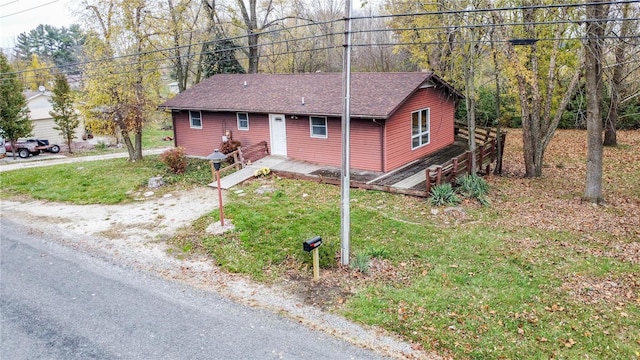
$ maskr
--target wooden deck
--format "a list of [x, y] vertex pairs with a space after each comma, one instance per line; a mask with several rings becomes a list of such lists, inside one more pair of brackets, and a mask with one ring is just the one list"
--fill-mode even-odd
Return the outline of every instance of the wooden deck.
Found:
[[371, 185], [396, 187], [405, 188], [415, 188], [420, 191], [425, 188], [424, 182], [426, 179], [425, 171], [429, 166], [442, 164], [451, 159], [464, 153], [468, 149], [467, 145], [460, 142], [455, 143], [446, 147], [435, 153], [413, 162], [399, 169], [395, 170], [369, 182]]

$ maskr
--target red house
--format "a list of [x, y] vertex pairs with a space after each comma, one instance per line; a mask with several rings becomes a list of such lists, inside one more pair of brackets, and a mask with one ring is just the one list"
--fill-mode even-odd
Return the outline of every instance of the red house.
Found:
[[[160, 109], [171, 110], [175, 135], [175, 145], [184, 147], [187, 155], [206, 156], [219, 147], [226, 132], [231, 131], [234, 140], [241, 141], [243, 148], [266, 140], [271, 154], [324, 165], [341, 166], [342, 73], [312, 73], [308, 74], [218, 74], [209, 78], [160, 105]], [[456, 102], [464, 96], [434, 74], [429, 72], [409, 73], [355, 73], [351, 74], [350, 121], [351, 137], [351, 165], [353, 169], [388, 172], [454, 143], [454, 114]]]

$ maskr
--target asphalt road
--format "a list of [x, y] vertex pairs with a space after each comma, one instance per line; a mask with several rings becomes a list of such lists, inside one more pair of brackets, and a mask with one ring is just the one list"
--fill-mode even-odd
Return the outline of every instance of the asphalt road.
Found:
[[250, 308], [235, 303], [215, 293], [188, 287], [117, 265], [57, 244], [46, 236], [0, 216], [0, 360], [19, 359], [206, 359], [373, 359], [380, 358], [377, 354], [359, 348], [320, 332], [313, 331], [291, 320], [265, 310]]

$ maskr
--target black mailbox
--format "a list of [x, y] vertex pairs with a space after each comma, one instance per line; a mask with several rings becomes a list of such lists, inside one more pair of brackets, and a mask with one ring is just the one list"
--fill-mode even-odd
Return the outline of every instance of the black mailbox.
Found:
[[303, 242], [303, 250], [309, 252], [316, 248], [317, 248], [322, 245], [322, 239], [319, 235], [315, 237], [310, 239]]

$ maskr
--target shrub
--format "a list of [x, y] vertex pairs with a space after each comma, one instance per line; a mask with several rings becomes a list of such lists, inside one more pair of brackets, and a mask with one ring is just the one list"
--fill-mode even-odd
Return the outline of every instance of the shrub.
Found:
[[444, 184], [436, 185], [431, 189], [429, 201], [431, 205], [437, 206], [448, 205], [456, 205], [460, 203], [460, 200], [456, 194], [452, 187], [448, 182]]
[[[224, 154], [229, 154], [235, 151], [240, 147], [241, 147], [241, 142], [236, 140], [233, 140], [233, 136], [231, 131], [228, 130], [225, 134], [226, 138], [227, 137], [226, 141], [223, 141], [220, 145], [220, 152]], [[228, 157], [226, 161], [227, 161], [230, 165], [234, 163], [234, 158], [232, 157]]]
[[166, 165], [172, 173], [177, 174], [182, 174], [186, 171], [187, 167], [187, 161], [185, 153], [183, 147], [175, 147], [177, 148], [170, 149], [161, 154], [161, 159]]
[[100, 150], [107, 150], [109, 146], [108, 144], [103, 141], [99, 141], [94, 147], [95, 149]]

